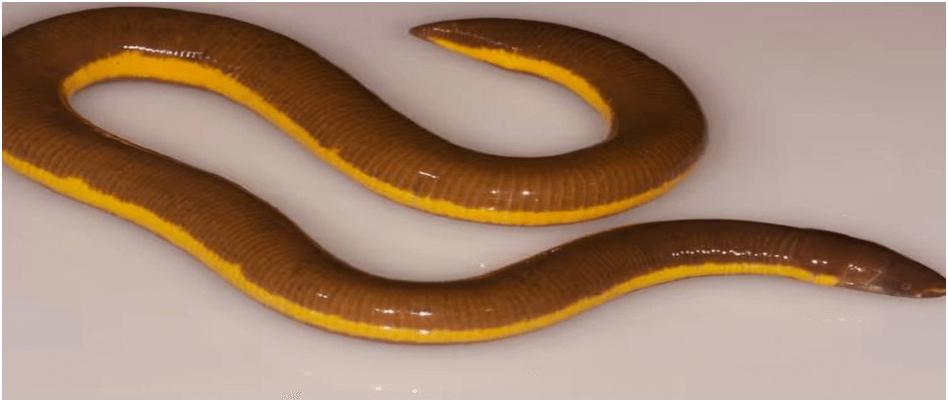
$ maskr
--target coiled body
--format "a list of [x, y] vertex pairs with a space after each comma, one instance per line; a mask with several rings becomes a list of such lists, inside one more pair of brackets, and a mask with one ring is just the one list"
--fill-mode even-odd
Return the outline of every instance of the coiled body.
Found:
[[46, 20], [4, 37], [4, 163], [57, 191], [139, 223], [190, 252], [248, 295], [296, 319], [349, 335], [392, 341], [445, 343], [488, 340], [538, 329], [637, 288], [694, 276], [729, 274], [766, 274], [890, 294], [921, 297], [944, 295], [943, 276], [880, 245], [826, 232], [736, 221], [687, 221], [652, 223], [622, 228], [581, 239], [478, 278], [442, 283], [419, 283], [381, 279], [349, 266], [319, 247], [277, 210], [233, 183], [110, 136], [74, 115], [65, 101], [72, 93], [96, 82], [119, 78], [145, 78], [196, 86], [215, 91], [260, 113], [328, 162], [387, 198], [427, 211], [475, 221], [529, 225], [572, 222], [618, 212], [657, 196], [680, 179], [701, 153], [704, 143], [704, 121], [696, 100], [674, 74], [641, 53], [607, 38], [570, 28], [535, 22], [491, 19], [445, 22], [414, 28], [413, 33], [445, 47], [500, 66], [543, 76], [564, 84], [588, 101], [610, 124], [609, 138], [602, 144], [557, 157], [511, 158], [480, 154], [446, 142], [397, 113], [338, 68], [296, 42], [261, 28], [225, 18], [170, 10], [124, 8], [87, 11]]

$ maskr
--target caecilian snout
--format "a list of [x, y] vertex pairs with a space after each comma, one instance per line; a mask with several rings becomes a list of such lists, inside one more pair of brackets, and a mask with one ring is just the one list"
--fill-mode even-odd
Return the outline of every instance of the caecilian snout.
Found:
[[919, 298], [925, 298], [944, 297], [946, 294], [946, 289], [943, 283], [940, 287], [933, 287], [915, 290], [910, 292], [909, 296]]

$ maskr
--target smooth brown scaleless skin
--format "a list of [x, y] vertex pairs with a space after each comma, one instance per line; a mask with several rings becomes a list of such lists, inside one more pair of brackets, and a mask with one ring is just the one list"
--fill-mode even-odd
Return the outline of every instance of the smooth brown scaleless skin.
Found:
[[944, 276], [881, 245], [830, 232], [751, 222], [716, 220], [656, 222], [623, 227], [579, 239], [482, 276], [450, 282], [424, 283], [384, 279], [353, 268], [324, 250], [274, 207], [225, 179], [124, 141], [89, 124], [68, 107], [68, 96], [89, 84], [117, 78], [153, 79], [195, 86], [218, 92], [262, 114], [325, 160], [378, 193], [410, 206], [463, 219], [523, 225], [563, 223], [615, 213], [657, 196], [679, 180], [700, 156], [705, 142], [705, 124], [698, 104], [680, 78], [640, 52], [602, 36], [554, 24], [518, 20], [482, 19], [441, 22], [412, 29], [414, 35], [500, 66], [541, 75], [567, 85], [599, 110], [611, 125], [608, 139], [600, 144], [563, 155], [537, 158], [517, 158], [488, 155], [458, 147], [432, 134], [396, 112], [344, 72], [295, 41], [259, 27], [227, 18], [181, 11], [144, 8], [108, 8], [59, 16], [18, 30], [3, 38], [3, 158], [7, 166], [57, 191], [143, 225], [193, 254], [249, 296], [291, 317], [331, 331], [385, 341], [429, 343], [473, 342], [500, 338], [542, 328], [635, 289], [689, 277], [732, 274], [779, 275], [821, 284], [908, 297], [936, 297], [945, 295]]

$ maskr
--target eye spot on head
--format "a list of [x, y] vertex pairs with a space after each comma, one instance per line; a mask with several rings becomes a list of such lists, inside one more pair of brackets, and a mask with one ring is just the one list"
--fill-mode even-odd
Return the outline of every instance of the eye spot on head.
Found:
[[911, 283], [906, 282], [901, 284], [901, 289], [905, 291], [907, 291], [911, 289], [912, 287]]

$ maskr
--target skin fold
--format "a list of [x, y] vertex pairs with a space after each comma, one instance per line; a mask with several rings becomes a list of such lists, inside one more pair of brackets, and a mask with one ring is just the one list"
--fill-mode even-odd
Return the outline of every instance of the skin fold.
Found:
[[536, 75], [562, 84], [587, 101], [607, 121], [608, 137], [602, 143], [562, 155], [534, 158], [490, 156], [453, 145], [405, 118], [343, 71], [294, 40], [253, 25], [218, 16], [151, 8], [107, 8], [68, 14], [35, 23], [3, 37], [3, 161], [7, 166], [55, 191], [137, 223], [191, 253], [247, 295], [295, 319], [335, 332], [382, 341], [426, 343], [476, 342], [506, 337], [542, 328], [637, 289], [686, 278], [711, 275], [754, 274], [786, 277], [818, 284], [907, 297], [940, 297], [946, 293], [944, 276], [882, 245], [831, 232], [743, 221], [707, 220], [656, 222], [623, 227], [575, 240], [482, 276], [450, 282], [410, 282], [377, 277], [350, 266], [319, 246], [278, 210], [234, 183], [108, 134], [74, 113], [67, 101], [72, 94], [95, 83], [117, 79], [146, 79], [192, 86], [215, 92], [256, 111], [331, 165], [382, 196], [411, 207], [459, 219], [513, 225], [562, 224], [601, 217], [631, 208], [664, 193], [685, 176], [705, 148], [705, 121], [696, 99], [679, 78], [658, 62], [619, 42], [588, 32], [549, 23], [502, 19], [479, 19], [439, 22], [413, 28], [410, 33], [440, 46], [507, 69]]

